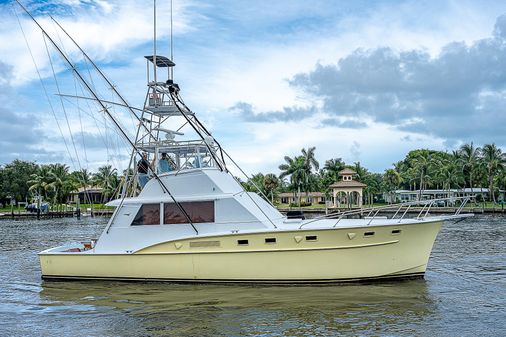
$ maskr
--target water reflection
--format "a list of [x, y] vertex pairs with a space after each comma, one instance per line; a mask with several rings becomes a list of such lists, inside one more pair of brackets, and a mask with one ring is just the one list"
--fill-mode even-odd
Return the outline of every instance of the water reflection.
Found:
[[427, 284], [423, 279], [410, 281], [363, 285], [318, 286], [260, 286], [206, 285], [194, 285], [159, 283], [87, 282], [43, 282], [40, 295], [43, 302], [50, 303], [48, 307], [57, 310], [99, 312], [112, 309], [123, 315], [125, 320], [135, 322], [132, 334], [169, 335], [177, 336], [190, 335], [327, 335], [345, 332], [373, 333], [379, 331], [414, 333], [417, 322], [432, 314], [435, 306], [427, 292]]

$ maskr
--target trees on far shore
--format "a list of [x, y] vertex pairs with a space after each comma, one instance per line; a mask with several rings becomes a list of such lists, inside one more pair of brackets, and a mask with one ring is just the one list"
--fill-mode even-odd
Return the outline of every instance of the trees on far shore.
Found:
[[[293, 193], [294, 199], [300, 201], [301, 193], [321, 192], [330, 197], [329, 186], [338, 180], [338, 172], [347, 167], [358, 173], [356, 179], [368, 185], [364, 191], [364, 204], [372, 204], [378, 196], [384, 193], [391, 193], [397, 189], [417, 191], [421, 194], [424, 189], [439, 189], [444, 190], [468, 188], [487, 188], [489, 192], [489, 200], [496, 202], [500, 190], [506, 190], [506, 154], [494, 144], [487, 144], [477, 148], [472, 142], [464, 145], [452, 153], [425, 149], [419, 149], [408, 152], [404, 159], [397, 162], [382, 173], [372, 173], [359, 162], [347, 164], [340, 158], [336, 157], [326, 160], [322, 167], [316, 159], [316, 147], [302, 148], [300, 154], [293, 157], [285, 156], [284, 162], [279, 165], [280, 174], [259, 173], [252, 176], [250, 180], [242, 183], [247, 191], [261, 191], [269, 201], [274, 202], [279, 193], [288, 192]], [[106, 199], [112, 198], [118, 191], [121, 179], [118, 175], [117, 169], [109, 165], [102, 166], [94, 173], [85, 169], [69, 173], [69, 167], [58, 163], [43, 165], [20, 160], [15, 161], [0, 167], [0, 203], [5, 205], [12, 199], [19, 201], [30, 201], [36, 196], [40, 196], [45, 200], [55, 203], [64, 203], [68, 198], [70, 193], [81, 188], [100, 187]]]
[[32, 202], [37, 196], [54, 204], [66, 203], [71, 192], [79, 190], [80, 188], [87, 189], [91, 187], [98, 187], [102, 188], [104, 200], [109, 198], [115, 195], [119, 187], [120, 178], [118, 177], [116, 169], [109, 165], [102, 166], [94, 174], [85, 169], [79, 171], [69, 172], [69, 166], [59, 163], [41, 165], [31, 162], [15, 160], [13, 162], [0, 168], [0, 203], [4, 205], [8, 204], [12, 198], [18, 202], [23, 201]]
[[[316, 192], [323, 192], [329, 197], [330, 193], [329, 186], [339, 179], [338, 172], [347, 167], [357, 172], [356, 180], [364, 182], [367, 186], [364, 191], [364, 204], [372, 204], [375, 197], [384, 193], [391, 193], [398, 189], [417, 191], [419, 199], [425, 189], [439, 189], [444, 190], [470, 188], [489, 188], [489, 200], [496, 202], [500, 190], [506, 190], [506, 154], [494, 144], [487, 144], [480, 148], [471, 143], [463, 145], [457, 150], [450, 153], [426, 149], [419, 149], [408, 152], [404, 159], [393, 164], [393, 168], [387, 168], [382, 174], [371, 172], [359, 162], [348, 164], [344, 163], [341, 158], [333, 158], [326, 160], [322, 168], [318, 170], [320, 165], [315, 158], [316, 148], [301, 149], [301, 154], [293, 157], [285, 156], [284, 161], [279, 167], [280, 172], [279, 176], [280, 182], [277, 192], [290, 192], [294, 194], [294, 200], [300, 201], [301, 193]], [[264, 175], [260, 173], [254, 176]]]

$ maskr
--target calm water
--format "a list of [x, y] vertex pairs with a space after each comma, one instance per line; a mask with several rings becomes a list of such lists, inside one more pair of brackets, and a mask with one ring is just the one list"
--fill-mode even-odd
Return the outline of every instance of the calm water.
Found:
[[105, 224], [105, 219], [28, 221], [0, 220], [0, 336], [312, 336], [361, 335], [474, 336], [506, 336], [506, 217], [482, 216], [456, 224], [447, 224], [437, 239], [425, 279], [368, 285], [298, 286], [289, 287], [269, 286], [195, 285], [161, 283], [81, 282], [57, 282], [41, 281], [36, 252], [70, 240], [98, 236]]

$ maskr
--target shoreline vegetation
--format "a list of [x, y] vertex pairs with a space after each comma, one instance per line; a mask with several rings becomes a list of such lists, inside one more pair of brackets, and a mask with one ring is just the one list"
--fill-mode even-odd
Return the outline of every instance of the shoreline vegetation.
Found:
[[[478, 208], [504, 208], [504, 192], [506, 188], [506, 154], [494, 144], [487, 144], [477, 148], [473, 143], [469, 143], [452, 152], [447, 152], [425, 149], [411, 150], [404, 158], [382, 173], [375, 173], [362, 166], [360, 162], [346, 163], [340, 158], [327, 159], [321, 167], [315, 157], [316, 147], [311, 147], [301, 150], [301, 154], [293, 157], [285, 156], [283, 163], [279, 165], [280, 174], [268, 173], [256, 173], [249, 180], [240, 182], [247, 191], [258, 192], [280, 209], [296, 208], [309, 209], [325, 209], [325, 203], [315, 203], [301, 202], [301, 198], [312, 192], [322, 192], [329, 201], [332, 194], [330, 185], [339, 180], [339, 172], [348, 167], [357, 173], [355, 180], [367, 185], [364, 189], [363, 201], [364, 207], [378, 206], [386, 204], [385, 197], [397, 190], [418, 191], [420, 199], [424, 190], [433, 189], [443, 190], [471, 188], [489, 190], [486, 194], [478, 194], [477, 199], [465, 207]], [[76, 206], [75, 202], [69, 205], [70, 195], [83, 188], [100, 188], [100, 199], [92, 205], [86, 200], [80, 205], [81, 211], [107, 209], [104, 203], [116, 197], [125, 173], [119, 175], [118, 170], [110, 165], [101, 166], [94, 174], [86, 169], [70, 172], [69, 166], [60, 163], [48, 164], [41, 164], [17, 159], [10, 163], [0, 166], [0, 213], [10, 213], [14, 210], [18, 212], [22, 211], [24, 207], [19, 207], [18, 202], [34, 203], [38, 198], [49, 204], [50, 211], [63, 211]], [[279, 197], [280, 193], [291, 193], [296, 203], [282, 204]], [[11, 206], [12, 199], [15, 204]]]

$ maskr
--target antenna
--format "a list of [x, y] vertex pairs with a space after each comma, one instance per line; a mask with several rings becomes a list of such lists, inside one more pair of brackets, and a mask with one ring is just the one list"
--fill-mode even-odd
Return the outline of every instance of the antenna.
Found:
[[[173, 53], [173, 0], [170, 0], [170, 58], [172, 62], [174, 62]], [[173, 73], [174, 69], [172, 66], [170, 69], [170, 79], [173, 80]]]
[[155, 85], [157, 82], [157, 51], [156, 44], [157, 46], [156, 26], [156, 0], [153, 0], [154, 5], [153, 8], [153, 20], [154, 24], [153, 27], [154, 31], [153, 38], [153, 47], [154, 51], [153, 56], [154, 78]]

